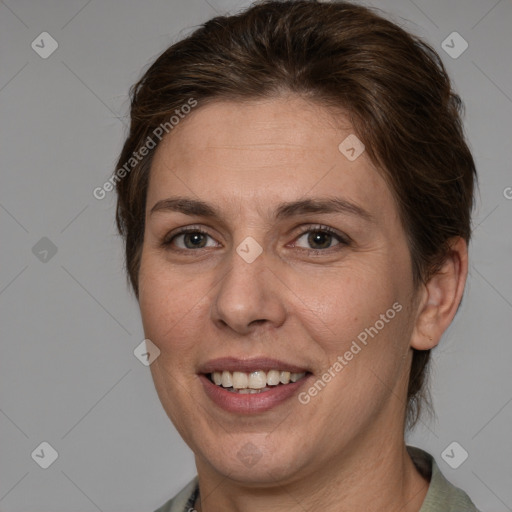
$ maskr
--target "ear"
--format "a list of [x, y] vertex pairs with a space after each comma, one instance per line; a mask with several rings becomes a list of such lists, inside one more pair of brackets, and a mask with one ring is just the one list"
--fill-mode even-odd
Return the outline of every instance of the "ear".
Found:
[[428, 350], [436, 346], [440, 341], [441, 337], [452, 321], [456, 313], [462, 298], [466, 281], [468, 268], [468, 251], [466, 241], [458, 236], [450, 240], [450, 251], [440, 270], [425, 284], [419, 292], [418, 308], [416, 321], [411, 340], [411, 347], [420, 350]]

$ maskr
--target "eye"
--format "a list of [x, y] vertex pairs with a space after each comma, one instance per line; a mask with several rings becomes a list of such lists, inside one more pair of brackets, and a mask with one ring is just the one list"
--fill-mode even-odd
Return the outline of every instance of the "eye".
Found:
[[[327, 226], [320, 225], [308, 228], [301, 233], [296, 240], [294, 246], [307, 250], [315, 252], [323, 252], [339, 245], [345, 246], [349, 244], [349, 239], [343, 236]], [[208, 238], [213, 239], [207, 232], [197, 227], [189, 226], [167, 237], [161, 244], [166, 248], [173, 248], [184, 251], [202, 249], [209, 247], [216, 247], [215, 243], [207, 245]], [[310, 247], [297, 244], [301, 239], [305, 239], [305, 243]]]
[[[177, 233], [172, 236], [167, 238], [163, 241], [163, 245], [166, 246], [176, 245], [178, 249], [184, 250], [193, 249], [201, 249], [207, 247], [206, 243], [207, 237], [211, 238], [207, 232], [195, 227], [188, 227], [182, 229]], [[176, 241], [182, 242], [180, 244]]]
[[[302, 232], [297, 239], [298, 241], [304, 238], [309, 246], [310, 247], [298, 246], [303, 248], [315, 251], [322, 251], [340, 245], [348, 245], [348, 240], [327, 226], [317, 226], [312, 229], [310, 228]], [[336, 244], [332, 245], [333, 240]]]

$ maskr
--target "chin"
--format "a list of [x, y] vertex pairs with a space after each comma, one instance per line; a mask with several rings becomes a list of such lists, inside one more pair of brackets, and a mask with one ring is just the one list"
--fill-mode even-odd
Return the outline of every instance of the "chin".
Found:
[[277, 482], [281, 483], [291, 479], [300, 472], [300, 468], [305, 464], [304, 457], [299, 444], [285, 446], [281, 443], [257, 442], [255, 434], [251, 434], [244, 436], [240, 436], [236, 439], [230, 439], [229, 446], [222, 444], [217, 444], [214, 450], [207, 453], [203, 451], [201, 456], [196, 457], [196, 463], [203, 460], [216, 472], [237, 482], [249, 486], [275, 486]]

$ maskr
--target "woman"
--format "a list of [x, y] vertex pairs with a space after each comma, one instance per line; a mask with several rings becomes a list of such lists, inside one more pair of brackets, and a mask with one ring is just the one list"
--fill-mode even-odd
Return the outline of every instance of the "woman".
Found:
[[424, 382], [430, 353], [454, 318], [463, 293], [468, 267], [467, 249], [476, 170], [461, 127], [459, 97], [454, 93], [440, 59], [430, 47], [364, 7], [342, 2], [329, 4], [301, 1], [259, 3], [239, 15], [212, 19], [188, 37], [167, 49], [132, 89], [131, 128], [114, 175], [118, 192], [117, 223], [125, 241], [128, 276], [139, 302], [149, 352], [157, 355], [150, 368], [163, 408], [195, 455], [198, 477], [158, 511], [264, 511], [282, 510], [444, 512], [477, 511], [469, 497], [446, 480], [430, 454], [405, 444], [404, 432], [416, 423], [426, 392]]

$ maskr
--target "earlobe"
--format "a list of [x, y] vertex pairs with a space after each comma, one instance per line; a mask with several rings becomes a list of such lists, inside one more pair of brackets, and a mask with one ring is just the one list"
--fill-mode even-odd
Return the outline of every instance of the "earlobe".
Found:
[[463, 296], [468, 267], [468, 254], [466, 241], [459, 237], [450, 240], [450, 251], [440, 270], [430, 278], [421, 291], [415, 327], [411, 339], [411, 347], [420, 350], [428, 350], [434, 348], [440, 341], [442, 335], [453, 320]]

